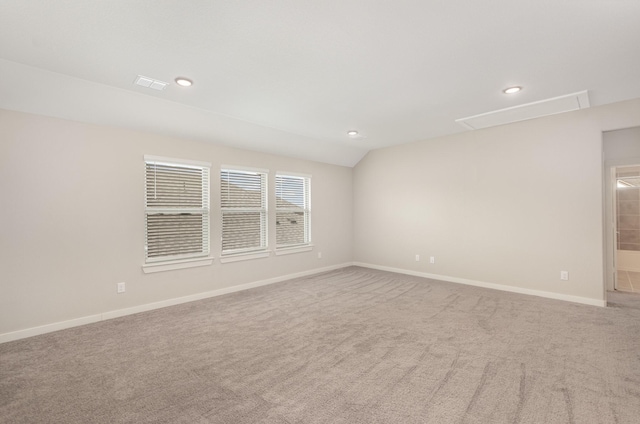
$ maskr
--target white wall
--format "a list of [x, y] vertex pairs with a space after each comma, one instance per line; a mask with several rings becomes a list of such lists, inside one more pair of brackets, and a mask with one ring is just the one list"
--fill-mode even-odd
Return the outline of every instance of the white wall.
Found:
[[604, 132], [603, 136], [604, 142], [604, 155], [605, 161], [613, 163], [617, 165], [623, 165], [638, 164], [640, 159], [640, 127], [633, 127]]
[[[10, 333], [71, 320], [76, 324], [92, 320], [106, 313], [278, 277], [344, 264], [352, 261], [352, 168], [343, 167], [240, 150], [204, 143], [121, 129], [85, 124], [4, 110], [0, 112], [0, 338]], [[270, 185], [276, 170], [312, 174], [312, 226], [314, 251], [249, 261], [220, 264], [220, 223], [218, 214], [219, 182], [215, 175], [221, 164], [266, 168], [271, 172]], [[144, 274], [141, 267], [144, 260], [144, 158], [146, 154], [212, 162], [212, 253], [216, 260], [209, 266], [149, 274]], [[127, 282], [127, 293], [116, 295], [116, 282]], [[275, 246], [275, 232], [270, 233], [270, 246]], [[271, 210], [270, 223], [275, 224], [275, 213]], [[323, 259], [316, 259], [321, 250]]]
[[[357, 262], [415, 273], [436, 275], [448, 280], [482, 284], [487, 283], [518, 291], [549, 295], [601, 305], [604, 298], [603, 273], [603, 214], [602, 131], [640, 124], [640, 100], [622, 103], [383, 149], [370, 152], [354, 169], [354, 257]], [[570, 281], [560, 281], [560, 270], [569, 271]], [[436, 256], [435, 264], [428, 264], [428, 256]], [[414, 260], [416, 253], [422, 256], [421, 263]]]
[[[249, 283], [346, 264], [353, 261], [462, 282], [494, 284], [507, 289], [599, 304], [603, 298], [603, 224], [602, 131], [640, 126], [640, 99], [618, 104], [372, 151], [354, 169], [222, 147], [212, 144], [0, 110], [0, 342], [61, 327], [56, 323], [78, 324], [153, 304], [228, 289]], [[144, 217], [143, 208], [144, 154], [212, 162], [214, 172], [222, 163], [312, 174], [312, 213], [314, 252], [231, 263], [151, 274], [142, 273]], [[219, 185], [212, 177], [213, 255], [219, 259], [220, 224], [215, 218]], [[127, 294], [116, 295], [116, 282], [127, 282]], [[570, 272], [569, 282], [559, 281], [560, 269]], [[427, 256], [436, 256], [436, 264], [428, 264]], [[414, 254], [422, 255], [422, 262], [414, 261]]]

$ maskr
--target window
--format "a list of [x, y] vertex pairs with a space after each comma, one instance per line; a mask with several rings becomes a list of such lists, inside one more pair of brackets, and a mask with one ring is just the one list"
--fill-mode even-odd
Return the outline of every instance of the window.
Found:
[[302, 175], [287, 175], [278, 173], [276, 176], [276, 247], [279, 248], [306, 245], [310, 243], [310, 177]]
[[146, 217], [145, 238], [145, 263], [187, 259], [208, 256], [210, 251], [209, 238], [209, 174], [210, 164], [198, 162], [169, 159], [145, 155], [146, 173], [145, 212]]
[[237, 254], [267, 249], [267, 172], [261, 170], [239, 169], [223, 169], [221, 171], [221, 199], [222, 221], [222, 254]]

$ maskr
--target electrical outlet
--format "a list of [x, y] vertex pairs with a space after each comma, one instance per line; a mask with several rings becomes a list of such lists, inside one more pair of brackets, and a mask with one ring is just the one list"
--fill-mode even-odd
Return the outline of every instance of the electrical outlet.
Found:
[[433, 264], [435, 263], [435, 258], [436, 257], [432, 256], [430, 258], [430, 263]]
[[568, 281], [569, 279], [569, 272], [567, 271], [561, 271], [560, 274], [560, 279], [563, 280]]
[[419, 262], [420, 261], [420, 257], [417, 253], [415, 256], [415, 261]]
[[317, 258], [320, 259], [322, 259], [322, 252], [318, 252], [317, 254]]
[[125, 282], [121, 282], [117, 284], [117, 293], [124, 293], [126, 291]]

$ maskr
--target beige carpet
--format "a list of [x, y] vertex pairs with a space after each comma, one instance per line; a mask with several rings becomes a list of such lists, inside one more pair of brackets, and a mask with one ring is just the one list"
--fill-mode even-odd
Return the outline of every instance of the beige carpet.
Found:
[[352, 267], [247, 291], [112, 320], [0, 345], [0, 423], [13, 423], [537, 423], [640, 423], [640, 296], [612, 293], [612, 307], [599, 308]]

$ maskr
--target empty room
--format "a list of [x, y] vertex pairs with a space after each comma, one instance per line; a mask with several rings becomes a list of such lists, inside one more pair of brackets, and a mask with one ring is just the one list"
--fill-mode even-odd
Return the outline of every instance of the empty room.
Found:
[[638, 423], [640, 414], [640, 1], [608, 1], [335, 0], [321, 1], [123, 0], [3, 0], [0, 4], [0, 423], [287, 423]]

